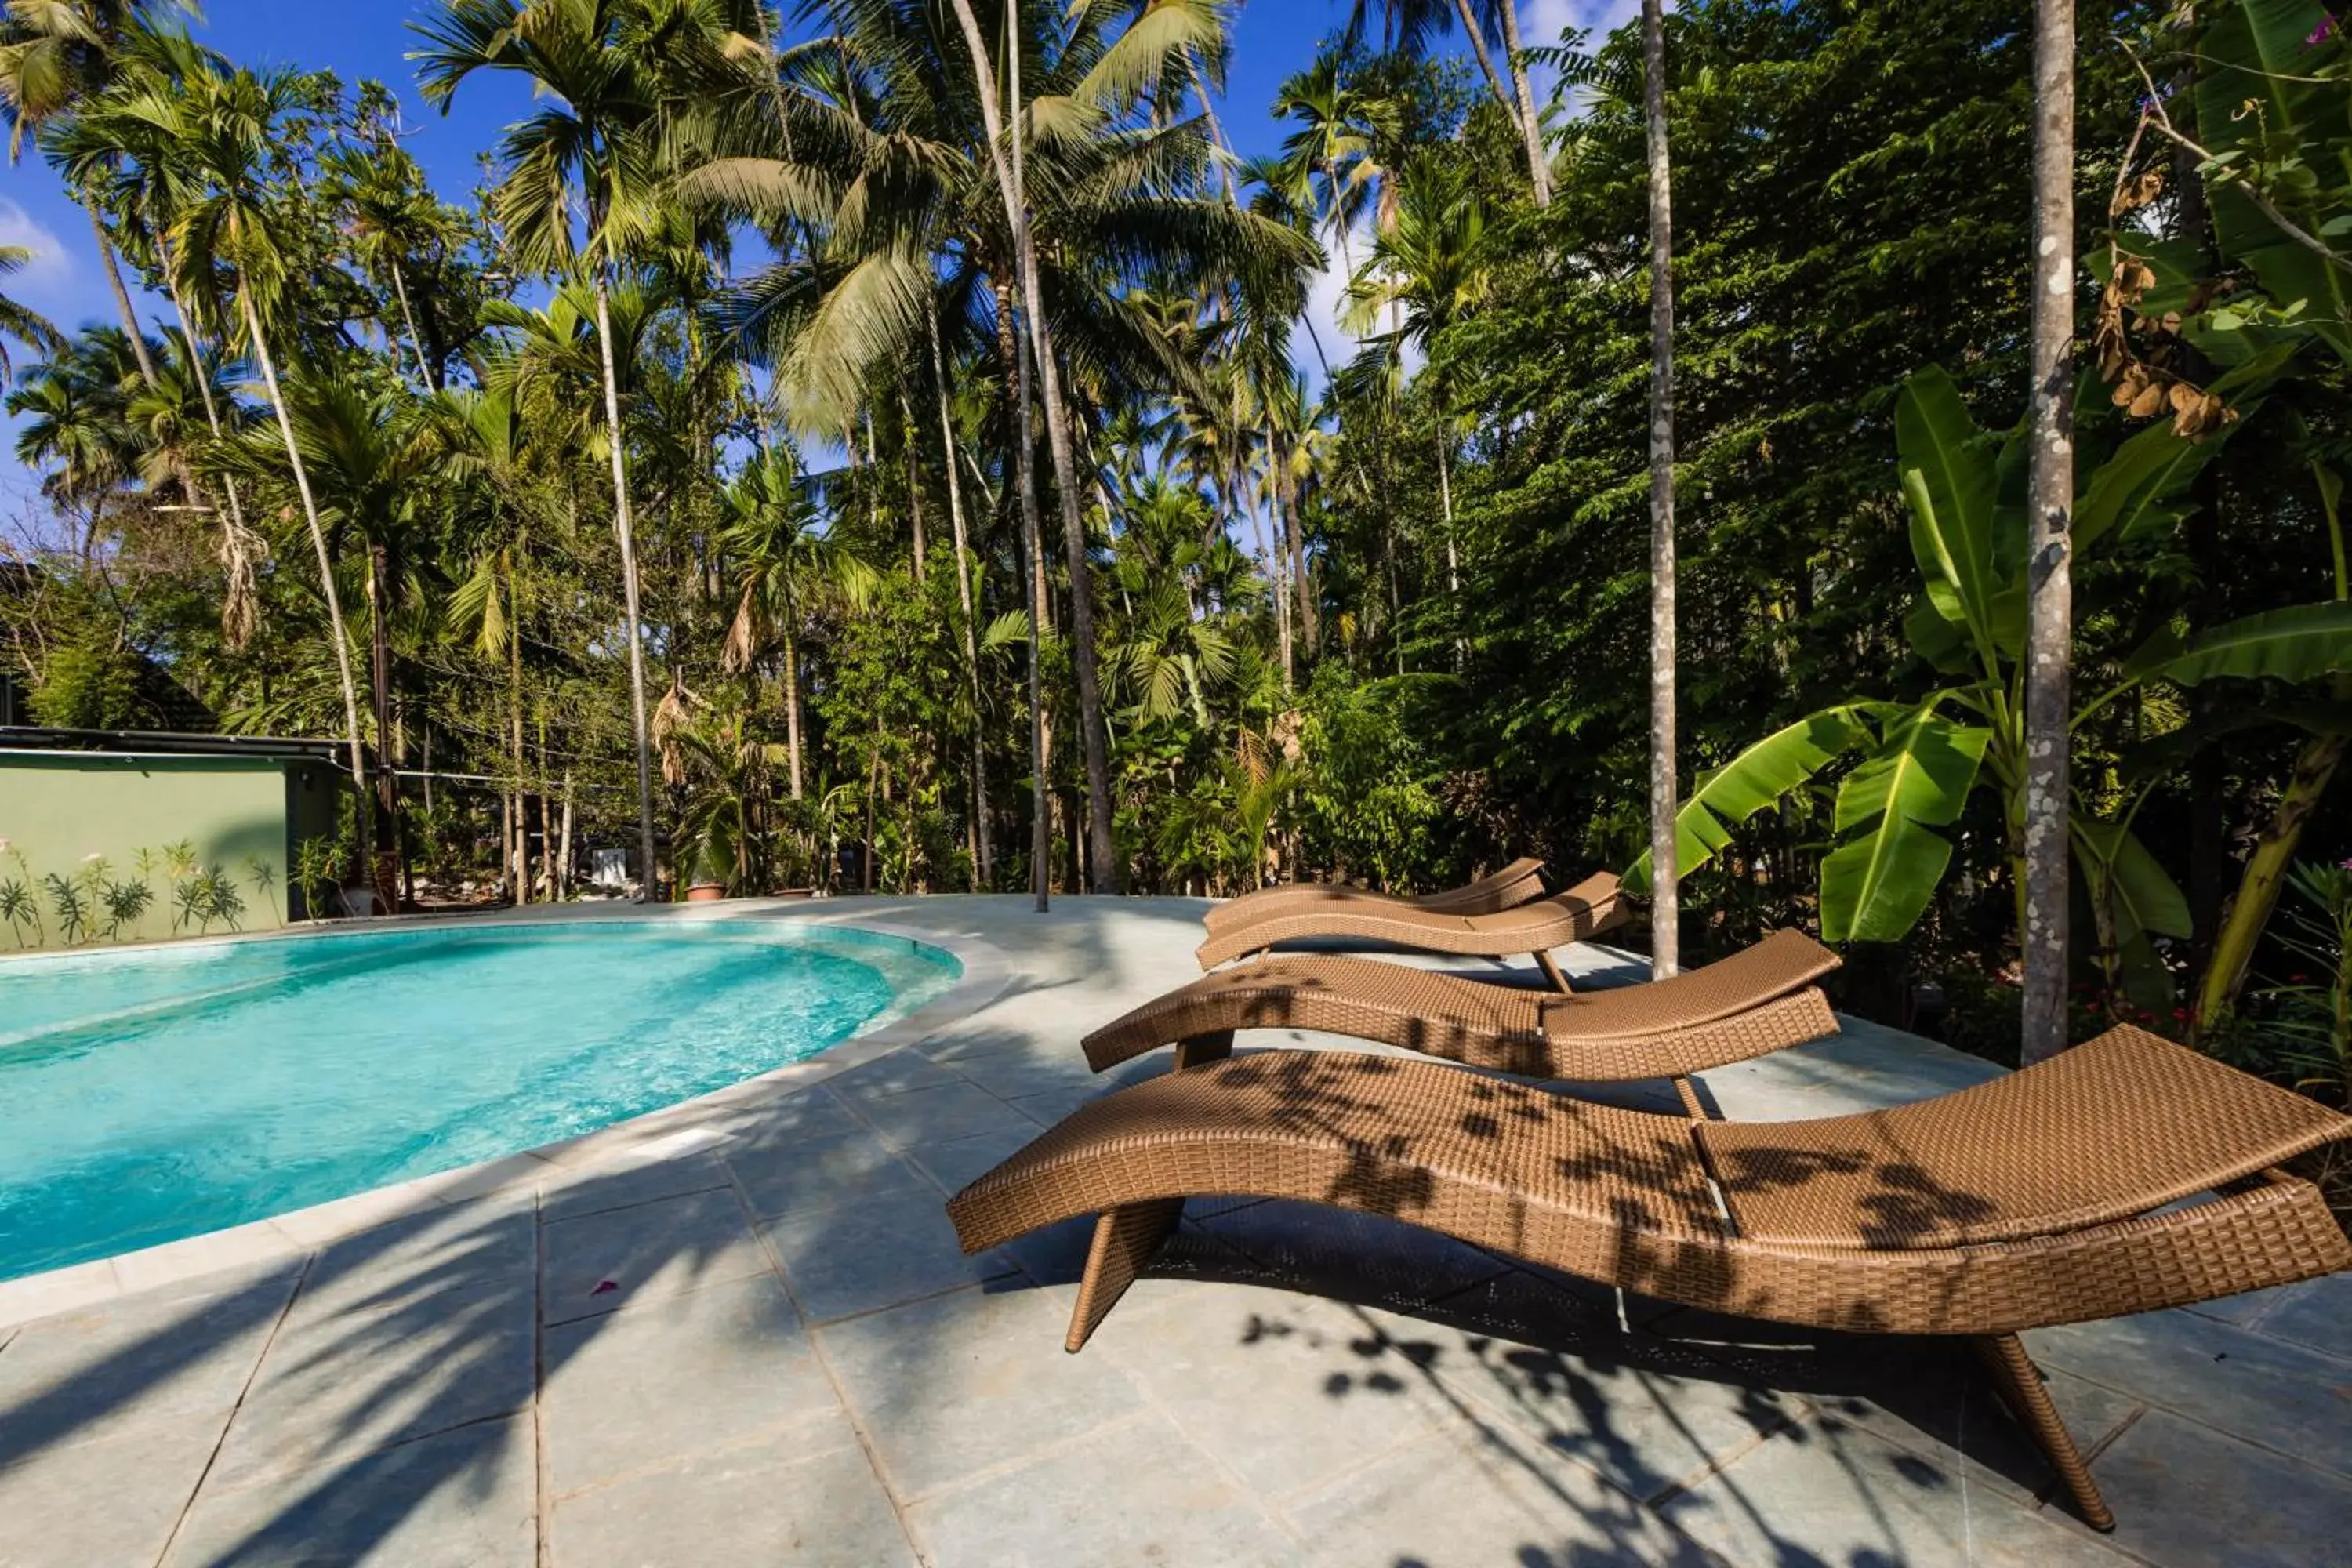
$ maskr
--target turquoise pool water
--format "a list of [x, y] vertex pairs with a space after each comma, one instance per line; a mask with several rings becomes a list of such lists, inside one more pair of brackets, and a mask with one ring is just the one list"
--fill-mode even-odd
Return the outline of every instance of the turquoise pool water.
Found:
[[887, 935], [795, 922], [731, 920], [704, 922], [611, 921], [343, 934], [37, 958], [0, 964], [0, 1279], [21, 1276], [249, 1221], [577, 1135], [802, 1059], [940, 995], [961, 973], [950, 954]]

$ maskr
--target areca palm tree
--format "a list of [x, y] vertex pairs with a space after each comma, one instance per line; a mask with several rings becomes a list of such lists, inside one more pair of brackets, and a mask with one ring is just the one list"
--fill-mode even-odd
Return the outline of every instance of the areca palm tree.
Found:
[[277, 228], [266, 163], [268, 143], [281, 119], [299, 102], [299, 83], [285, 72], [261, 76], [241, 68], [224, 75], [207, 66], [190, 75], [165, 113], [175, 143], [173, 157], [198, 193], [175, 214], [168, 235], [177, 292], [199, 301], [211, 321], [228, 319], [227, 291], [264, 379], [310, 537], [328, 614], [345, 716], [349, 763], [362, 802], [356, 815], [361, 861], [380, 880], [368, 796], [369, 776], [347, 632], [327, 536], [265, 325], [265, 317], [282, 310], [289, 262]]
[[[82, 102], [112, 81], [126, 38], [167, 14], [190, 11], [187, 0], [44, 0], [39, 4], [9, 5], [0, 18], [0, 110], [5, 110], [10, 128], [10, 162], [19, 160], [26, 133], [66, 122]], [[86, 187], [77, 186], [128, 339], [143, 376], [152, 383], [155, 374], [100, 204]]]
[[[1515, 0], [1377, 0], [1378, 6], [1388, 17], [1391, 43], [1415, 55], [1423, 52], [1430, 37], [1449, 35], [1457, 22], [1496, 100], [1519, 132], [1526, 150], [1533, 195], [1538, 209], [1549, 206], [1551, 196], [1550, 171], [1518, 27]], [[1355, 0], [1346, 37], [1351, 41], [1360, 35], [1368, 11], [1376, 0]], [[1489, 45], [1499, 44], [1504, 53], [1504, 70], [1498, 72]]]
[[373, 147], [340, 146], [331, 152], [320, 195], [342, 214], [354, 257], [365, 270], [390, 281], [419, 376], [426, 392], [437, 390], [440, 379], [418, 327], [408, 288], [406, 263], [419, 247], [446, 242], [450, 225], [441, 204], [434, 197], [416, 163], [386, 134]]
[[723, 491], [724, 547], [739, 564], [737, 608], [725, 642], [722, 665], [732, 673], [749, 672], [770, 647], [777, 650], [787, 721], [789, 782], [792, 799], [803, 798], [803, 730], [799, 678], [801, 626], [812, 600], [829, 591], [854, 609], [864, 606], [879, 579], [870, 564], [821, 530], [818, 511], [787, 448], [772, 447], [748, 461]]
[[1643, 0], [1644, 93], [1652, 309], [1649, 441], [1652, 604], [1651, 674], [1651, 857], [1659, 872], [1653, 879], [1653, 974], [1670, 978], [1678, 966], [1675, 537], [1675, 531], [1672, 207], [1665, 78], [1666, 58], [1661, 0]]
[[[583, 274], [591, 289], [598, 337], [614, 519], [622, 562], [645, 896], [656, 885], [651, 742], [646, 689], [641, 590], [609, 296], [614, 268], [655, 232], [666, 178], [661, 153], [659, 53], [669, 43], [660, 8], [625, 0], [444, 0], [427, 19], [412, 25], [427, 47], [414, 53], [425, 98], [446, 114], [462, 82], [482, 69], [509, 71], [528, 79], [542, 101], [532, 116], [508, 128], [498, 154], [503, 174], [493, 202], [509, 243], [526, 264], [551, 272]], [[574, 199], [584, 206], [585, 235], [574, 233]]]
[[[0, 382], [13, 379], [14, 367], [6, 348], [6, 340], [11, 339], [46, 353], [56, 353], [65, 345], [65, 336], [42, 315], [5, 294], [0, 294]], [[0, 279], [22, 271], [32, 260], [35, 253], [27, 247], [0, 244]]]

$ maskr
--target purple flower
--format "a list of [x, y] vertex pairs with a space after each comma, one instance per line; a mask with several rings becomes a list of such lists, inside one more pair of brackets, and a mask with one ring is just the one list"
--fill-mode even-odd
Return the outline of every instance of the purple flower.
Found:
[[2330, 16], [2324, 18], [2316, 28], [2305, 39], [2305, 48], [2314, 47], [2326, 41], [2335, 34], [2336, 19]]

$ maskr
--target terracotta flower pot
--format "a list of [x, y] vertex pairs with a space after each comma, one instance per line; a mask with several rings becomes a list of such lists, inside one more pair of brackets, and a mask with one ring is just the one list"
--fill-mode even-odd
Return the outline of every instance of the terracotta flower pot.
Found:
[[699, 902], [720, 901], [727, 897], [724, 885], [716, 883], [698, 883], [688, 889], [687, 899], [688, 902]]

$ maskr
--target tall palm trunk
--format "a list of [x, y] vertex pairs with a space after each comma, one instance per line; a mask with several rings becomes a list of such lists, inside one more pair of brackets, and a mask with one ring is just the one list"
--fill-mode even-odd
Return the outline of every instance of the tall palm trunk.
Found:
[[1455, 626], [1454, 646], [1456, 671], [1462, 668], [1467, 650], [1462, 630], [1462, 608], [1458, 549], [1451, 479], [1451, 437], [1441, 423], [1436, 444], [1449, 596], [1452, 601], [1451, 609]]
[[1520, 124], [1529, 163], [1534, 198], [1538, 209], [1549, 207], [1552, 194], [1551, 174], [1542, 136], [1541, 121], [1534, 100], [1529, 79], [1523, 58], [1518, 22], [1513, 0], [1506, 0], [1497, 5], [1516, 103], [1516, 117]]
[[[234, 475], [224, 475], [229, 524], [223, 530], [219, 554], [226, 576], [221, 626], [225, 643], [233, 650], [242, 651], [257, 627], [258, 598], [253, 533], [245, 521], [239, 486]], [[181, 328], [210, 432], [217, 442], [225, 431], [184, 295], [175, 280], [169, 287], [176, 317]], [[174, 278], [169, 249], [158, 239], [166, 279]]]
[[1027, 658], [1033, 774], [1032, 875], [1037, 913], [1048, 911], [1052, 837], [1050, 793], [1047, 777], [1046, 718], [1041, 685], [1039, 650], [1044, 634], [1045, 612], [1041, 528], [1033, 477], [1034, 437], [1030, 426], [1030, 391], [1026, 360], [1021, 350], [1016, 325], [1003, 290], [998, 289], [996, 318], [1011, 444], [1015, 458], [1017, 500], [1023, 524], [1024, 587], [1031, 625]]
[[972, 762], [975, 798], [975, 867], [978, 888], [992, 887], [992, 848], [986, 777], [982, 697], [958, 456], [958, 447], [949, 399], [944, 357], [934, 301], [926, 300], [926, 320], [936, 390], [956, 567], [957, 586], [972, 710]]
[[788, 753], [791, 797], [796, 801], [803, 798], [803, 732], [798, 673], [798, 650], [796, 634], [788, 626], [782, 633], [783, 677], [788, 737]]
[[392, 261], [389, 268], [409, 338], [411, 350], [416, 361], [422, 379], [428, 391], [438, 391], [437, 384], [426, 356], [412, 310], [402, 268], [396, 259]]
[[618, 541], [622, 556], [630, 671], [632, 717], [636, 759], [642, 876], [640, 901], [652, 900], [656, 881], [651, 757], [646, 698], [639, 576], [628, 490], [607, 287], [601, 267], [596, 273], [594, 290]]
[[118, 259], [96, 199], [85, 195], [82, 204], [89, 219], [105, 271], [135, 360], [147, 387], [157, 388], [159, 378], [131, 301], [122, 278]]
[[994, 70], [969, 0], [953, 0], [972, 60], [992, 162], [1017, 254], [1016, 262], [1060, 508], [1070, 582], [1071, 627], [1082, 745], [1087, 779], [1093, 891], [1118, 892], [1119, 879], [1112, 827], [1107, 733], [1101, 702], [1086, 538], [1066, 407], [1062, 398], [1060, 375], [1044, 311], [1034, 239], [1025, 205], [1021, 161], [1018, 47], [1008, 51], [1015, 123], [1008, 154]]
[[[397, 749], [393, 737], [388, 599], [390, 589], [387, 552], [382, 542], [370, 542], [367, 586], [370, 602], [373, 705], [379, 768], [375, 779], [378, 818], [387, 847], [398, 843]], [[371, 866], [371, 874], [380, 890], [391, 880]]]
[[1278, 438], [1269, 438], [1266, 499], [1272, 511], [1275, 552], [1274, 585], [1277, 613], [1278, 648], [1285, 692], [1295, 689], [1295, 652], [1292, 570], [1294, 563], [1290, 521], [1283, 491], [1283, 453]]
[[1652, 669], [1651, 854], [1653, 880], [1653, 973], [1657, 979], [1672, 976], [1678, 970], [1678, 913], [1675, 550], [1671, 181], [1665, 91], [1665, 58], [1661, 0], [1643, 0], [1644, 93], [1648, 172], [1652, 299], [1651, 425], [1649, 448], [1651, 489]]
[[511, 812], [513, 833], [510, 865], [514, 879], [516, 902], [520, 904], [530, 902], [530, 879], [528, 873], [527, 830], [524, 805], [524, 782], [526, 774], [523, 668], [521, 654], [521, 612], [519, 577], [510, 558], [509, 584], [509, 625], [507, 637], [509, 665], [509, 731], [510, 762], [513, 778]]
[[369, 784], [356, 685], [350, 658], [348, 637], [325, 534], [260, 319], [248, 293], [239, 289], [239, 302], [293, 473], [320, 571], [322, 591], [328, 608], [341, 697], [345, 711], [348, 756], [356, 792], [355, 819], [360, 863], [373, 876], [373, 838]]
[[2028, 489], [2031, 523], [2025, 718], [2024, 887], [2022, 1058], [2029, 1064], [2063, 1051], [2067, 1042], [2066, 986], [2069, 945], [2071, 564], [2074, 286], [2074, 0], [2036, 0], [2034, 18], [2032, 174], [2035, 237], [2032, 272], [2031, 447]]

